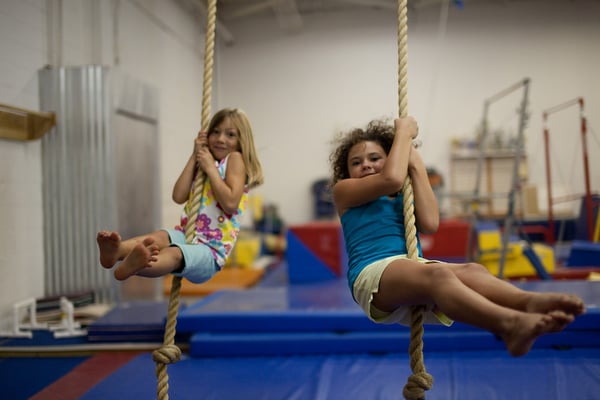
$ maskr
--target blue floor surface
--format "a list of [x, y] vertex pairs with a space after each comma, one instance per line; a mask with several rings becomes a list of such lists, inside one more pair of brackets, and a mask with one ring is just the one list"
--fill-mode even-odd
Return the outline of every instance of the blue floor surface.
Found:
[[[169, 396], [174, 399], [233, 400], [244, 399], [265, 400], [402, 400], [402, 390], [410, 373], [408, 356], [403, 354], [368, 355], [364, 354], [346, 355], [230, 358], [185, 358], [169, 367]], [[503, 351], [455, 352], [437, 352], [426, 355], [425, 362], [428, 372], [434, 376], [434, 386], [426, 394], [427, 400], [563, 400], [567, 399], [596, 400], [600, 397], [600, 348], [561, 350], [534, 350], [523, 358], [512, 358]], [[151, 355], [141, 355], [84, 395], [82, 400], [127, 399], [145, 399], [156, 398], [156, 379]]]
[[[286, 285], [279, 274], [271, 274], [258, 286], [249, 290], [219, 292], [180, 310], [176, 332], [190, 344], [190, 352], [180, 361], [168, 367], [170, 398], [177, 400], [193, 399], [214, 400], [370, 400], [401, 399], [403, 388], [410, 373], [406, 328], [396, 325], [382, 325], [371, 323], [353, 301], [345, 280], [301, 285]], [[578, 281], [537, 281], [516, 283], [521, 288], [536, 291], [556, 291], [578, 293], [584, 300], [589, 310], [561, 333], [542, 336], [529, 354], [520, 358], [510, 357], [497, 339], [488, 333], [466, 325], [456, 324], [451, 328], [426, 325], [424, 337], [425, 364], [435, 381], [432, 390], [427, 393], [427, 400], [493, 400], [497, 399], [520, 400], [599, 400], [600, 394], [600, 282]], [[167, 304], [161, 302], [149, 304], [133, 304], [117, 308], [90, 328], [93, 337], [105, 341], [162, 339]], [[149, 353], [144, 353], [118, 369], [87, 392], [81, 399], [156, 399], [156, 366]], [[9, 379], [9, 394], [15, 384], [22, 388], [32, 379], [32, 394], [53, 380], [46, 375], [38, 377], [33, 367], [29, 376], [11, 376], [10, 370], [23, 372], [23, 368], [10, 368], [7, 360], [0, 359], [4, 381]], [[40, 368], [66, 373], [82, 360], [76, 359], [65, 363], [39, 360]], [[20, 340], [7, 340], [5, 346], [20, 344]], [[26, 399], [16, 395], [7, 399]]]
[[[207, 341], [191, 339], [191, 351], [179, 362], [168, 367], [170, 397], [179, 400], [192, 399], [215, 400], [372, 400], [401, 399], [403, 388], [410, 373], [410, 363], [405, 344], [397, 336], [406, 332], [406, 327], [378, 325], [370, 322], [352, 300], [344, 280], [308, 285], [261, 285], [249, 290], [216, 293], [181, 311], [177, 330], [211, 338]], [[580, 317], [564, 332], [543, 336], [530, 353], [520, 359], [509, 356], [499, 341], [488, 333], [465, 325], [456, 324], [454, 332], [444, 327], [426, 326], [424, 335], [425, 365], [434, 378], [434, 386], [426, 395], [427, 400], [520, 400], [600, 400], [600, 282], [572, 281], [539, 281], [516, 284], [526, 289], [537, 291], [565, 291], [579, 294], [588, 306], [588, 313]], [[104, 399], [155, 398], [157, 386], [154, 363], [148, 353], [135, 359], [88, 392], [82, 399]], [[320, 355], [312, 352], [318, 344]], [[368, 352], [375, 347], [379, 353]]]
[[22, 358], [0, 358], [0, 368], [2, 387], [2, 394], [0, 398], [8, 400], [26, 400], [70, 371], [89, 357], [45, 357], [29, 358], [24, 357]]

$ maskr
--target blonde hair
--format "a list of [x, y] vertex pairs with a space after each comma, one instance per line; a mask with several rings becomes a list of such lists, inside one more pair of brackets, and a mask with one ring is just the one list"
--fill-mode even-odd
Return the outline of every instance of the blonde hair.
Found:
[[229, 118], [232, 123], [238, 131], [239, 135], [239, 140], [240, 150], [247, 173], [246, 183], [249, 188], [253, 188], [262, 184], [264, 179], [262, 167], [257, 154], [254, 142], [253, 134], [251, 126], [247, 116], [242, 110], [235, 108], [224, 108], [214, 114], [209, 124], [208, 133], [212, 132], [224, 119]]

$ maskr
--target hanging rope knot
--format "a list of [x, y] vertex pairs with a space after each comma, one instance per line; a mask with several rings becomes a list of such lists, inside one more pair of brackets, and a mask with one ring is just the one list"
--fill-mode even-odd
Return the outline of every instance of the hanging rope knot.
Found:
[[153, 359], [156, 363], [167, 364], [173, 364], [179, 361], [182, 353], [180, 348], [174, 344], [168, 344], [170, 345], [165, 345], [160, 348], [152, 352]]
[[433, 382], [433, 376], [424, 371], [422, 372], [413, 374], [409, 377], [407, 382], [403, 389], [403, 395], [405, 399], [410, 400], [425, 400], [425, 391], [431, 389]]

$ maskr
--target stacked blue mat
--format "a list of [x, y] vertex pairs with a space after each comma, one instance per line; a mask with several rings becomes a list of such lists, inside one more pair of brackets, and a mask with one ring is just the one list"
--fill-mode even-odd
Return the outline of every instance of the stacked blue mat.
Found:
[[90, 342], [118, 342], [154, 342], [161, 343], [164, 338], [165, 320], [168, 308], [168, 301], [126, 301], [118, 304], [106, 314], [95, 321], [87, 328], [88, 334], [86, 339]]
[[[195, 357], [220, 357], [325, 354], [407, 352], [410, 338], [409, 328], [404, 326], [375, 324], [368, 319], [352, 300], [345, 279], [337, 279], [326, 282], [277, 286], [261, 286], [245, 291], [226, 291], [215, 293], [188, 307], [180, 313], [177, 326], [178, 333], [190, 336], [190, 356]], [[540, 281], [519, 283], [528, 290], [543, 291], [565, 291], [579, 294], [588, 305], [588, 312], [580, 317], [562, 332], [543, 336], [535, 344], [534, 348], [549, 348], [600, 347], [600, 310], [594, 305], [600, 302], [600, 282], [576, 281]], [[452, 327], [425, 325], [424, 351], [483, 350], [504, 349], [503, 343], [491, 333], [456, 322]]]

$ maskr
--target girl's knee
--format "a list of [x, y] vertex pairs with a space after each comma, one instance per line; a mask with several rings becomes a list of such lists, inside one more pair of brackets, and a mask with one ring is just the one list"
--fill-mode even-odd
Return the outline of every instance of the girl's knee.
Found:
[[183, 264], [184, 257], [182, 249], [178, 246], [166, 246], [165, 248], [161, 249], [160, 254], [166, 259], [168, 259], [170, 264], [178, 266], [182, 266]]
[[464, 271], [471, 274], [475, 273], [479, 273], [490, 274], [489, 270], [484, 266], [480, 264], [472, 262], [471, 262], [464, 265]]
[[168, 232], [164, 230], [158, 230], [153, 232], [152, 232], [149, 236], [153, 238], [155, 242], [161, 249], [169, 246], [170, 244], [170, 240]]
[[456, 279], [455, 273], [451, 269], [446, 266], [442, 264], [428, 264], [432, 267], [429, 270], [429, 276], [432, 282], [436, 285], [442, 284], [446, 281]]

